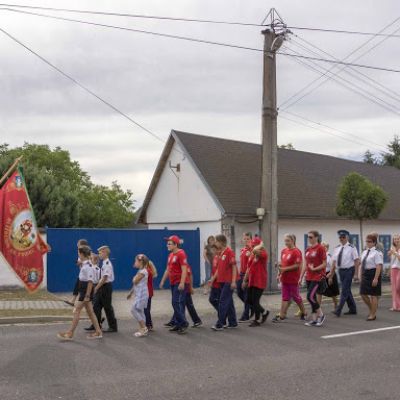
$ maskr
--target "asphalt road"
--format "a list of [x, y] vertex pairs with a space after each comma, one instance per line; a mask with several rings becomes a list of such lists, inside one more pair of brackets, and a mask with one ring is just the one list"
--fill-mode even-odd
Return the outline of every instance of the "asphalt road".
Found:
[[[0, 326], [0, 399], [5, 400], [24, 399], [43, 400], [66, 399], [71, 400], [108, 399], [112, 400], [129, 399], [163, 400], [170, 399], [293, 399], [378, 400], [399, 398], [400, 386], [400, 329], [323, 340], [321, 336], [400, 325], [400, 313], [389, 313], [389, 299], [382, 299], [378, 321], [365, 322], [366, 307], [359, 306], [359, 315], [337, 318], [331, 315], [322, 328], [309, 328], [293, 318], [286, 323], [275, 325], [269, 321], [259, 329], [242, 326], [238, 329], [215, 333], [207, 327], [214, 321], [207, 320], [204, 327], [190, 330], [187, 335], [179, 336], [160, 327], [147, 338], [138, 339], [131, 336], [136, 325], [131, 321], [120, 321], [120, 332], [107, 336], [101, 341], [87, 341], [80, 325], [75, 342], [60, 343], [55, 336], [58, 331], [64, 329], [67, 325], [29, 326]], [[161, 326], [162, 320], [156, 320], [157, 325]]]

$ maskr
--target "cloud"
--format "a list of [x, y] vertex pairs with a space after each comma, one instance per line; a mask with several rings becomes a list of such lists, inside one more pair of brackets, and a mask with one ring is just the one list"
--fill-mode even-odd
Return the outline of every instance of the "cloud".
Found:
[[[260, 142], [262, 82], [262, 53], [252, 52], [175, 40], [0, 11], [5, 29], [69, 74], [166, 140], [171, 129], [256, 142]], [[68, 150], [96, 182], [109, 184], [116, 179], [126, 188], [132, 189], [139, 203], [143, 198], [164, 145], [124, 119], [4, 36], [0, 34], [0, 81], [0, 140], [14, 145], [20, 145], [25, 141], [60, 146]], [[288, 110], [342, 130], [361, 137], [364, 146], [279, 119], [279, 143], [292, 142], [297, 149], [355, 158], [367, 149], [382, 150], [366, 140], [384, 144], [399, 131], [399, 117], [330, 80]], [[289, 26], [305, 26], [370, 31], [377, 31], [394, 20], [398, 12], [398, 2], [393, 0], [380, 4], [372, 0], [356, 0], [343, 7], [340, 2], [303, 1], [281, 0], [274, 4]], [[64, 7], [236, 21], [261, 22], [267, 11], [264, 1], [219, 0], [125, 1], [64, 1], [57, 2], [57, 7]], [[263, 39], [259, 28], [186, 23], [66, 14], [61, 14], [68, 18], [78, 18], [129, 27], [262, 48]], [[296, 35], [286, 46], [305, 55], [312, 55], [298, 46], [302, 38], [341, 59], [368, 41], [368, 37], [293, 30]], [[282, 55], [278, 57], [277, 83], [279, 104], [319, 76], [306, 66]], [[372, 93], [376, 100], [383, 99], [399, 109], [400, 74], [362, 70], [364, 74], [379, 82], [373, 86], [355, 79], [358, 72], [352, 71], [353, 76], [344, 73], [340, 75]], [[382, 39], [375, 39], [362, 48], [372, 50], [357, 62], [395, 68], [400, 62], [400, 53], [393, 50], [399, 39], [387, 39], [374, 48]], [[387, 32], [394, 32], [400, 25], [398, 20]], [[381, 84], [390, 88], [391, 92], [381, 93]], [[324, 68], [331, 68], [330, 64], [318, 64]], [[49, 0], [40, 4], [54, 6]]]

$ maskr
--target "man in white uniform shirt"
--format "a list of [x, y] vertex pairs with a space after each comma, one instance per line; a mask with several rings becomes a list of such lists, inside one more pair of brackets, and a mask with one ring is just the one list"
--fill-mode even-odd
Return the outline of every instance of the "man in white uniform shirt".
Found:
[[101, 272], [101, 278], [95, 288], [96, 300], [94, 306], [94, 310], [100, 325], [101, 322], [101, 314], [103, 307], [105, 312], [109, 328], [103, 332], [118, 332], [117, 322], [112, 304], [112, 283], [114, 280], [114, 276], [113, 265], [109, 259], [110, 249], [108, 246], [101, 246], [98, 250], [99, 256], [103, 261]]
[[359, 255], [357, 250], [353, 245], [349, 243], [349, 232], [346, 230], [339, 230], [338, 233], [340, 244], [334, 250], [332, 260], [333, 264], [339, 272], [341, 284], [341, 294], [339, 303], [336, 309], [333, 313], [338, 317], [340, 317], [343, 308], [346, 302], [349, 309], [344, 315], [353, 315], [357, 314], [356, 304], [353, 297], [351, 289], [353, 278], [358, 271], [360, 263]]

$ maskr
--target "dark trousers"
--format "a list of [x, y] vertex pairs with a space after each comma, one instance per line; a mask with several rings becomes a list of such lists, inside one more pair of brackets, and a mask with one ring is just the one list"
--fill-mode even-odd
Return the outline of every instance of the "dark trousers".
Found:
[[192, 320], [194, 324], [202, 322], [200, 318], [197, 313], [197, 312], [193, 303], [192, 296], [190, 292], [187, 292], [186, 295], [185, 301], [185, 305]]
[[181, 328], [187, 327], [188, 325], [185, 315], [185, 308], [186, 294], [187, 294], [185, 289], [181, 291], [178, 288], [179, 284], [171, 285], [172, 305], [174, 313], [172, 320], [173, 324], [178, 327]]
[[221, 283], [221, 292], [218, 311], [218, 318], [217, 327], [223, 327], [227, 318], [229, 326], [237, 326], [236, 313], [233, 300], [233, 291], [231, 288], [231, 283]]
[[117, 321], [115, 317], [114, 310], [112, 304], [112, 283], [106, 283], [100, 288], [96, 294], [94, 305], [94, 312], [100, 325], [101, 322], [101, 317], [102, 309], [104, 308], [109, 328], [117, 330]]
[[221, 294], [221, 289], [212, 287], [210, 291], [209, 297], [209, 301], [210, 303], [215, 309], [218, 313], [219, 307], [220, 296]]
[[146, 327], [148, 328], [152, 328], [153, 326], [151, 315], [151, 303], [152, 297], [149, 297], [148, 299], [147, 306], [144, 310], [144, 312], [146, 320]]
[[346, 302], [350, 312], [357, 312], [356, 304], [351, 291], [352, 282], [355, 272], [355, 266], [347, 269], [339, 269], [339, 274], [341, 282], [341, 292], [339, 304], [337, 308], [336, 312], [340, 314]]
[[248, 287], [247, 299], [248, 303], [252, 308], [254, 310], [255, 316], [255, 320], [259, 320], [262, 314], [264, 314], [265, 310], [261, 305], [260, 302], [261, 297], [263, 293], [263, 289], [261, 289], [254, 287], [250, 287], [249, 289]]
[[244, 304], [244, 309], [242, 315], [240, 319], [244, 320], [248, 320], [250, 315], [250, 305], [247, 300], [248, 296], [248, 289], [246, 288], [242, 289], [243, 278], [244, 280], [244, 274], [240, 274], [240, 279], [237, 284], [237, 293], [239, 298], [241, 299]]

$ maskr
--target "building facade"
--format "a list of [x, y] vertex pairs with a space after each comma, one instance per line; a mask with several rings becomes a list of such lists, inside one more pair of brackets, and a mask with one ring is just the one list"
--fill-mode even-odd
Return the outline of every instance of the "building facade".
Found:
[[[223, 233], [228, 237], [231, 247], [239, 254], [242, 235], [246, 232], [259, 233], [259, 221], [256, 214], [260, 196], [261, 145], [172, 131], [159, 162], [137, 222], [147, 224], [150, 229], [200, 229], [201, 243], [205, 244], [208, 236]], [[382, 186], [389, 196], [389, 202], [378, 221], [364, 221], [363, 233], [374, 231], [379, 232], [380, 240], [387, 251], [390, 247], [392, 235], [400, 231], [400, 192], [394, 184], [400, 177], [400, 171], [394, 168], [377, 166], [311, 153], [279, 149], [278, 157], [279, 235], [282, 249], [284, 233], [294, 233], [297, 238], [297, 245], [302, 250], [306, 248], [308, 231], [317, 229], [321, 234], [322, 240], [330, 243], [331, 249], [338, 244], [336, 231], [346, 228], [351, 234], [351, 242], [361, 251], [362, 245], [359, 222], [338, 217], [335, 212], [338, 186], [345, 175], [353, 171], [358, 172]], [[200, 270], [204, 277], [204, 266]], [[389, 261], [385, 253], [385, 263]]]

